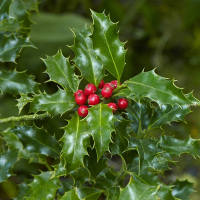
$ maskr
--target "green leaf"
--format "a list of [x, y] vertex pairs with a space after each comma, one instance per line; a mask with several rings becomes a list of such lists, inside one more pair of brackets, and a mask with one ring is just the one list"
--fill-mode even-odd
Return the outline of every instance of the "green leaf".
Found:
[[32, 76], [29, 76], [27, 75], [23, 72], [18, 72], [14, 70], [15, 71], [0, 71], [0, 88], [3, 92], [4, 93], [9, 93], [15, 95], [20, 94], [24, 94], [38, 92], [39, 90], [39, 84], [34, 81]]
[[69, 61], [69, 57], [68, 59], [63, 56], [61, 51], [62, 50], [58, 51], [56, 55], [47, 57], [46, 59], [43, 59], [47, 67], [47, 71], [46, 71], [49, 75], [50, 76], [50, 80], [48, 81], [53, 81], [59, 84], [64, 88], [66, 88], [73, 91], [74, 92], [76, 92], [78, 89], [79, 82], [80, 82], [78, 78], [74, 73], [74, 66], [71, 65]]
[[50, 135], [43, 129], [38, 128], [35, 126], [31, 127], [27, 126], [18, 126], [11, 130], [11, 131], [17, 135], [19, 139], [22, 143], [25, 149], [26, 149], [32, 153], [37, 153], [49, 156], [56, 158], [59, 158], [61, 149], [58, 143], [54, 137]]
[[100, 195], [103, 191], [95, 188], [91, 188], [87, 187], [89, 188], [77, 188], [77, 192], [78, 196], [80, 199], [89, 200], [96, 200], [98, 199]]
[[176, 197], [182, 200], [189, 200], [191, 199], [190, 196], [191, 193], [194, 192], [193, 187], [193, 183], [188, 182], [187, 180], [183, 181], [176, 180], [173, 184], [174, 185], [172, 189], [173, 189], [172, 194]]
[[105, 76], [104, 73], [104, 69], [102, 65], [97, 59], [95, 54], [92, 48], [93, 48], [92, 40], [88, 37], [91, 35], [91, 30], [86, 27], [85, 27], [80, 31], [79, 31], [75, 29], [72, 30], [74, 34], [74, 46], [71, 47], [74, 52], [75, 56], [75, 58], [73, 60], [78, 68], [79, 68], [82, 74], [82, 78], [83, 76], [88, 82], [98, 86], [100, 82], [103, 78]]
[[193, 92], [191, 92], [187, 94], [184, 95], [195, 105], [199, 105], [200, 103], [200, 101], [193, 96]]
[[107, 190], [107, 200], [118, 200], [119, 199], [120, 191], [120, 187], [118, 186], [114, 187], [112, 187]]
[[21, 96], [18, 100], [17, 98], [18, 103], [17, 106], [19, 110], [19, 114], [20, 114], [25, 105], [32, 101], [33, 98], [30, 97], [24, 94], [20, 94]]
[[12, 32], [16, 30], [20, 25], [20, 24], [17, 20], [16, 18], [6, 18], [8, 19], [4, 19], [3, 21], [0, 21], [0, 32]]
[[12, 150], [8, 149], [5, 153], [0, 155], [0, 182], [6, 181], [11, 175], [12, 177], [12, 169], [15, 163], [17, 162], [18, 158], [18, 150]]
[[137, 181], [132, 178], [131, 179], [128, 185], [123, 189], [121, 189], [120, 193], [119, 200], [123, 200], [125, 199], [130, 200], [128, 199], [135, 200], [156, 200], [158, 199], [156, 194], [158, 189], [157, 187], [145, 184], [141, 182]]
[[94, 140], [95, 146], [97, 153], [97, 160], [99, 160], [102, 155], [103, 155], [105, 151], [109, 151], [109, 144], [111, 141], [111, 134], [114, 130], [114, 122], [118, 120], [113, 116], [112, 111], [111, 107], [110, 109], [106, 104], [104, 104], [101, 103], [94, 106], [90, 109], [89, 108], [89, 113], [87, 117], [86, 116], [86, 120], [88, 123], [89, 128], [88, 131], [92, 136]]
[[64, 196], [59, 200], [80, 200], [78, 196], [77, 197], [77, 193], [76, 189], [73, 189], [69, 191], [64, 194]]
[[160, 199], [173, 200], [180, 200], [176, 198], [172, 195], [172, 188], [171, 190], [172, 186], [166, 186], [162, 185], [159, 190], [158, 189], [157, 195]]
[[87, 149], [90, 145], [90, 136], [88, 133], [88, 128], [87, 124], [85, 120], [80, 120], [80, 119], [77, 113], [76, 114], [72, 119], [71, 119], [66, 127], [64, 127], [65, 132], [63, 136], [63, 137], [59, 140], [63, 142], [62, 155], [62, 156], [66, 161], [67, 172], [69, 173], [71, 171], [76, 170], [79, 166], [83, 164], [83, 159], [84, 155], [87, 155]]
[[84, 166], [88, 169], [90, 173], [93, 178], [96, 178], [101, 171], [108, 166], [106, 163], [108, 160], [104, 154], [99, 160], [98, 162], [97, 160], [97, 156], [95, 148], [91, 149], [92, 148], [88, 148], [88, 156], [87, 154], [84, 158]]
[[55, 197], [56, 190], [60, 187], [59, 182], [59, 178], [57, 177], [51, 177], [53, 176], [53, 172], [46, 171], [48, 172], [41, 172], [41, 174], [37, 175], [34, 176], [34, 181], [30, 184], [31, 188], [30, 193], [31, 193], [30, 197], [27, 198], [27, 200], [46, 199], [54, 199]]
[[54, 115], [63, 114], [67, 111], [72, 109], [75, 105], [75, 100], [73, 94], [66, 90], [63, 90], [59, 88], [57, 92], [51, 95], [45, 93], [41, 93], [38, 95], [36, 95], [30, 105], [30, 112], [32, 112], [36, 113], [39, 111], [46, 111], [54, 116]]
[[60, 163], [57, 165], [52, 166], [54, 167], [54, 176], [66, 176], [67, 172], [65, 165], [66, 165], [65, 158], [64, 160], [61, 156]]
[[0, 62], [15, 62], [16, 58], [19, 57], [19, 54], [24, 47], [31, 47], [35, 48], [35, 47], [29, 40], [29, 38], [24, 38], [17, 36], [12, 35], [10, 36], [5, 36], [0, 44], [0, 50], [1, 48], [0, 57]]
[[123, 151], [127, 148], [128, 144], [128, 138], [129, 138], [131, 137], [127, 134], [126, 129], [127, 126], [129, 122], [125, 120], [119, 122], [115, 122], [116, 131], [117, 132], [113, 134], [113, 140], [112, 138], [113, 143], [110, 144], [111, 151], [112, 155], [117, 154], [122, 156]]
[[119, 81], [122, 74], [125, 64], [125, 55], [126, 51], [124, 49], [124, 43], [122, 43], [119, 39], [119, 35], [117, 31], [117, 24], [112, 22], [109, 17], [110, 16], [107, 16], [103, 13], [97, 13], [93, 11], [90, 12], [92, 12], [93, 24], [93, 33], [91, 37], [93, 41], [93, 47], [98, 59], [109, 72], [115, 77], [116, 77]]
[[173, 137], [163, 135], [160, 139], [159, 144], [166, 153], [166, 157], [168, 155], [169, 157], [174, 156], [178, 156], [183, 153], [188, 153], [192, 155], [194, 157], [199, 157], [200, 148], [199, 141], [200, 140], [195, 139], [190, 138], [192, 137], [188, 137], [188, 139], [184, 139], [184, 140], [177, 139]]
[[10, 17], [9, 14], [9, 9], [12, 2], [12, 0], [1, 0], [0, 5], [0, 21], [1, 21], [5, 19]]
[[19, 184], [19, 192], [17, 196], [17, 197], [14, 198], [14, 200], [25, 200], [26, 198], [24, 197], [29, 197], [30, 193], [30, 191], [31, 187], [26, 183], [30, 182], [30, 180], [27, 180], [23, 182], [24, 183]]
[[143, 72], [127, 81], [127, 85], [131, 92], [137, 96], [137, 100], [139, 101], [142, 97], [147, 97], [156, 102], [161, 106], [163, 104], [169, 104], [173, 105], [177, 104], [182, 106], [185, 105], [191, 105], [192, 103], [182, 92], [182, 90], [174, 85], [173, 81], [167, 80], [163, 77], [159, 76], [153, 70], [148, 72]]

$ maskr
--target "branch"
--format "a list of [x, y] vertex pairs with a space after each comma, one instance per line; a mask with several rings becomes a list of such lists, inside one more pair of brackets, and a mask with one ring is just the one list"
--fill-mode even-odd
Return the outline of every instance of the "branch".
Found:
[[52, 116], [47, 113], [43, 113], [45, 114], [39, 114], [29, 115], [25, 115], [18, 117], [14, 117], [14, 116], [6, 118], [4, 118], [0, 119], [0, 124], [2, 123], [17, 122], [31, 120], [36, 120], [41, 119]]

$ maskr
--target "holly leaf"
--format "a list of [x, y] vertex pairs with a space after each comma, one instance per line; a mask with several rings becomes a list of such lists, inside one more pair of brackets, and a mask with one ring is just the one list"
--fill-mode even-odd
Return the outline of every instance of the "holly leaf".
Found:
[[90, 145], [90, 136], [88, 133], [88, 126], [85, 120], [80, 120], [80, 119], [77, 113], [74, 116], [69, 122], [67, 126], [63, 128], [65, 132], [62, 138], [59, 140], [63, 142], [62, 155], [62, 156], [66, 161], [66, 166], [68, 174], [71, 171], [75, 170], [80, 166], [78, 165], [83, 165], [83, 157], [88, 154], [87, 153], [87, 149]]
[[18, 126], [11, 130], [11, 131], [17, 135], [19, 139], [22, 143], [25, 149], [26, 149], [32, 153], [36, 153], [45, 155], [50, 156], [55, 158], [59, 158], [61, 149], [56, 139], [43, 129], [38, 128], [35, 126], [31, 127], [27, 126]]
[[183, 181], [176, 180], [176, 181], [172, 184], [176, 186], [173, 186], [172, 189], [173, 189], [172, 194], [176, 197], [182, 200], [189, 200], [191, 199], [190, 196], [191, 193], [194, 192], [193, 187], [193, 183], [188, 182], [187, 180]]
[[120, 187], [118, 186], [114, 187], [112, 187], [107, 190], [107, 200], [118, 200], [119, 199], [120, 191]]
[[5, 19], [10, 17], [9, 14], [9, 9], [12, 2], [12, 0], [2, 0], [0, 3], [0, 21], [1, 21]]
[[105, 76], [104, 71], [104, 69], [102, 65], [97, 59], [95, 54], [92, 48], [93, 48], [93, 46], [91, 38], [88, 37], [91, 36], [91, 29], [84, 27], [83, 29], [79, 31], [75, 29], [72, 30], [74, 34], [74, 46], [71, 47], [74, 52], [75, 56], [75, 58], [73, 60], [78, 68], [79, 68], [82, 74], [82, 78], [83, 76], [88, 82], [98, 86], [100, 82], [103, 78]]
[[103, 155], [99, 160], [98, 162], [97, 160], [97, 156], [95, 148], [91, 149], [92, 148], [88, 148], [88, 156], [87, 154], [84, 158], [84, 166], [89, 170], [90, 174], [93, 178], [96, 178], [101, 171], [108, 166], [106, 162], [109, 160]]
[[63, 88], [71, 90], [75, 93], [78, 89], [79, 82], [80, 82], [77, 76], [75, 75], [74, 70], [74, 66], [71, 65], [69, 61], [69, 57], [68, 59], [63, 56], [61, 50], [59, 50], [56, 55], [52, 56], [48, 56], [45, 60], [44, 58], [43, 60], [46, 65], [47, 69], [46, 71], [50, 77], [50, 81], [56, 82], [56, 83], [60, 84]]
[[78, 196], [80, 199], [89, 200], [96, 200], [98, 199], [100, 195], [103, 191], [95, 188], [91, 188], [87, 187], [88, 188], [77, 188], [77, 192]]
[[59, 180], [59, 178], [53, 176], [53, 172], [48, 171], [46, 172], [40, 172], [42, 173], [38, 175], [34, 175], [34, 181], [30, 184], [28, 185], [31, 187], [30, 192], [30, 196], [25, 199], [29, 200], [44, 199], [54, 199], [55, 197], [56, 190], [60, 187]]
[[18, 99], [17, 100], [18, 102], [16, 106], [17, 106], [19, 110], [19, 114], [20, 114], [25, 105], [26, 105], [34, 99], [24, 94], [19, 94], [22, 96]]
[[158, 189], [158, 187], [149, 185], [139, 181], [135, 180], [131, 177], [129, 184], [123, 189], [121, 189], [119, 197], [119, 200], [129, 199], [134, 200], [145, 199], [152, 200], [156, 200], [158, 199], [156, 194]]
[[63, 115], [66, 111], [71, 110], [75, 105], [75, 100], [73, 94], [66, 90], [63, 90], [59, 88], [57, 92], [51, 95], [44, 93], [40, 93], [39, 95], [35, 95], [34, 99], [33, 100], [30, 105], [30, 110], [29, 112], [37, 113], [39, 111], [45, 111], [49, 113], [54, 116], [59, 114]]
[[4, 70], [0, 71], [0, 88], [3, 92], [4, 93], [9, 93], [14, 95], [23, 94], [34, 93], [39, 91], [39, 84], [34, 81], [32, 76], [29, 76], [27, 75], [23, 72], [17, 72], [16, 70], [12, 71], [2, 71]]
[[170, 158], [174, 156], [178, 156], [183, 153], [188, 153], [192, 155], [194, 157], [199, 157], [200, 148], [199, 141], [200, 140], [195, 139], [190, 138], [192, 137], [188, 137], [188, 138], [183, 140], [177, 139], [173, 137], [163, 135], [160, 139], [159, 144], [166, 153], [165, 157], [166, 156]]
[[110, 109], [106, 104], [99, 103], [101, 104], [98, 104], [89, 109], [89, 113], [86, 119], [87, 122], [89, 127], [88, 131], [92, 136], [93, 137], [96, 150], [97, 154], [97, 160], [99, 160], [102, 155], [103, 155], [105, 151], [109, 151], [109, 144], [111, 141], [111, 134], [114, 130], [114, 122], [118, 120], [113, 116], [112, 111], [111, 107]]
[[29, 38], [24, 38], [17, 36], [12, 35], [8, 36], [3, 35], [5, 36], [4, 37], [0, 44], [0, 50], [1, 48], [0, 57], [0, 62], [15, 62], [16, 58], [19, 57], [19, 54], [24, 47], [31, 47], [35, 48], [35, 47], [29, 40]]
[[193, 92], [191, 92], [189, 93], [184, 95], [194, 104], [192, 105], [199, 105], [200, 103], [200, 101], [196, 98], [193, 96]]
[[17, 20], [16, 18], [10, 18], [12, 17], [5, 19], [2, 21], [0, 21], [0, 32], [12, 32], [16, 30], [20, 25], [20, 24]]
[[77, 193], [76, 189], [73, 189], [69, 191], [64, 194], [64, 196], [59, 200], [80, 200], [78, 196], [77, 197]]
[[12, 177], [12, 169], [14, 165], [18, 160], [18, 150], [12, 150], [8, 149], [5, 153], [0, 155], [0, 183], [7, 180], [11, 175]]
[[93, 33], [90, 37], [92, 38], [93, 44], [93, 48], [96, 54], [98, 59], [109, 72], [115, 77], [116, 77], [119, 81], [122, 74], [125, 64], [125, 55], [126, 51], [124, 49], [124, 45], [126, 45], [119, 40], [119, 35], [117, 31], [117, 24], [111, 21], [109, 16], [107, 16], [103, 13], [97, 13], [93, 11], [90, 12], [92, 12], [93, 24]]
[[59, 176], [57, 177], [62, 176], [66, 176], [67, 172], [65, 165], [66, 165], [65, 158], [64, 160], [61, 156], [60, 161], [61, 162], [57, 165], [52, 166], [54, 167], [54, 176]]
[[31, 181], [29, 180], [25, 180], [23, 183], [19, 184], [19, 191], [17, 197], [14, 198], [14, 200], [25, 200], [27, 199], [25, 198], [30, 196], [30, 191], [31, 187], [27, 184]]
[[154, 70], [147, 72], [143, 72], [127, 81], [127, 85], [133, 94], [137, 96], [137, 100], [139, 101], [142, 97], [147, 97], [156, 102], [161, 106], [163, 104], [169, 104], [173, 105], [177, 104], [181, 106], [186, 105], [192, 105], [193, 103], [183, 94], [181, 89], [174, 85], [174, 82], [172, 81], [157, 75]]

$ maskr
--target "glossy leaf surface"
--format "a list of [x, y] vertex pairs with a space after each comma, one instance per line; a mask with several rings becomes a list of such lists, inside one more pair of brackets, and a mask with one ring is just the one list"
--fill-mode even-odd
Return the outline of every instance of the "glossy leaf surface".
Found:
[[102, 156], [105, 151], [109, 151], [109, 144], [111, 141], [111, 134], [114, 130], [114, 122], [118, 120], [113, 116], [112, 111], [111, 107], [110, 109], [106, 104], [104, 104], [101, 103], [94, 106], [90, 109], [89, 108], [89, 113], [86, 119], [87, 122], [89, 127], [88, 131], [92, 136], [94, 140], [95, 146], [97, 153], [97, 161]]
[[182, 90], [174, 85], [173, 81], [167, 80], [163, 77], [159, 76], [153, 70], [148, 72], [143, 72], [136, 76], [130, 79], [127, 83], [128, 88], [132, 91], [131, 92], [137, 96], [138, 101], [143, 97], [147, 97], [156, 102], [161, 106], [163, 104], [169, 104], [173, 105], [177, 104], [182, 106], [185, 105], [190, 105], [193, 103], [183, 95]]
[[124, 44], [119, 40], [119, 36], [117, 30], [117, 24], [112, 22], [109, 17], [110, 16], [107, 16], [103, 13], [97, 13], [93, 11], [92, 10], [93, 26], [93, 33], [91, 36], [93, 43], [93, 47], [98, 59], [109, 72], [115, 77], [116, 77], [119, 81], [122, 74], [125, 64], [125, 55]]
[[2, 0], [0, 3], [0, 21], [4, 20], [5, 19], [10, 17], [9, 14], [9, 9], [10, 5], [12, 2], [12, 0]]
[[97, 200], [102, 192], [103, 191], [95, 188], [77, 188], [77, 192], [78, 196], [80, 199], [89, 200]]
[[0, 62], [15, 62], [16, 58], [19, 57], [19, 54], [21, 50], [25, 47], [35, 47], [29, 40], [29, 38], [24, 38], [12, 35], [10, 36], [4, 36], [3, 40], [1, 41], [0, 46], [1, 51], [0, 54]]
[[64, 194], [64, 196], [59, 200], [80, 200], [78, 196], [77, 197], [77, 193], [76, 189], [73, 189], [69, 191]]
[[46, 111], [54, 116], [55, 115], [61, 114], [61, 115], [67, 111], [72, 109], [75, 105], [75, 100], [73, 94], [69, 92], [66, 90], [59, 89], [57, 92], [51, 95], [45, 93], [41, 93], [38, 95], [36, 95], [31, 103], [30, 108], [30, 112], [32, 112], [36, 113], [39, 111]]
[[30, 195], [30, 190], [31, 188], [27, 183], [29, 180], [25, 181], [23, 183], [19, 184], [19, 191], [17, 197], [14, 198], [14, 200], [25, 200], [26, 198], [24, 197], [29, 197]]
[[38, 127], [32, 126], [34, 127], [24, 126], [19, 126], [13, 129], [12, 128], [12, 132], [16, 134], [22, 143], [24, 147], [24, 148], [33, 153], [37, 153], [53, 157], [58, 158], [60, 155], [60, 151], [61, 149], [58, 143], [55, 138], [55, 137], [50, 136], [45, 130], [37, 128]]
[[91, 35], [91, 31], [89, 28], [85, 27], [80, 31], [73, 29], [74, 37], [74, 42], [75, 42], [74, 46], [71, 47], [75, 54], [76, 55], [74, 59], [73, 60], [78, 68], [79, 68], [82, 74], [82, 78], [83, 76], [88, 82], [94, 84], [95, 86], [99, 86], [98, 85], [105, 75], [104, 74], [104, 69], [101, 63], [98, 61], [96, 56], [92, 48], [93, 48], [92, 40], [88, 37]]
[[50, 77], [50, 80], [48, 81], [53, 81], [59, 84], [64, 88], [66, 88], [70, 91], [76, 92], [78, 89], [79, 82], [80, 82], [78, 78], [74, 73], [74, 66], [71, 65], [68, 59], [63, 56], [61, 51], [62, 50], [58, 51], [56, 55], [52, 56], [49, 56], [45, 59], [42, 60], [45, 62], [47, 69], [47, 71], [46, 71]]
[[17, 106], [19, 110], [19, 114], [20, 114], [25, 105], [32, 101], [33, 98], [30, 97], [24, 94], [21, 94], [21, 96], [18, 100], [17, 98], [18, 103]]
[[69, 122], [67, 126], [63, 129], [65, 130], [64, 136], [60, 139], [63, 143], [62, 153], [62, 157], [66, 160], [67, 173], [68, 172], [75, 170], [79, 165], [83, 164], [83, 159], [84, 155], [87, 155], [87, 149], [90, 145], [90, 139], [89, 141], [90, 136], [88, 133], [88, 127], [86, 121], [83, 120], [81, 121], [77, 113]]
[[38, 92], [39, 90], [39, 84], [34, 81], [33, 78], [33, 77], [27, 75], [23, 72], [11, 71], [2, 71], [4, 70], [0, 71], [0, 88], [3, 92], [4, 93], [9, 93], [15, 95], [20, 94], [24, 94]]

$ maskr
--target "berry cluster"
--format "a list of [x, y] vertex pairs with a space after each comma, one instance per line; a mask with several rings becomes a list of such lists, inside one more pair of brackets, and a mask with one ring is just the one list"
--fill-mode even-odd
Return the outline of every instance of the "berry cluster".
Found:
[[[84, 104], [88, 103], [89, 106], [99, 104], [101, 99], [100, 98], [98, 94], [95, 94], [98, 92], [96, 86], [92, 84], [87, 84], [84, 90], [79, 90], [75, 93], [74, 94], [75, 100], [78, 105], [80, 105], [79, 109], [78, 107], [78, 112], [79, 116], [84, 117], [88, 115], [88, 106], [84, 105]], [[102, 80], [99, 85], [98, 88], [101, 92], [102, 97], [105, 99], [111, 98], [113, 93], [113, 91], [116, 87], [117, 89], [117, 80], [115, 80], [105, 84], [104, 80]], [[126, 109], [128, 105], [128, 101], [124, 98], [119, 98], [117, 106], [115, 103], [111, 102], [107, 104], [109, 107], [113, 109], [113, 114], [118, 108], [119, 107], [121, 109]]]

